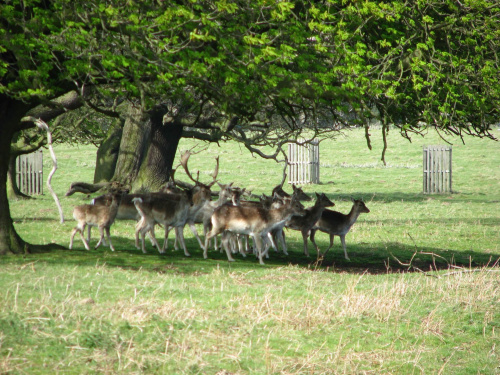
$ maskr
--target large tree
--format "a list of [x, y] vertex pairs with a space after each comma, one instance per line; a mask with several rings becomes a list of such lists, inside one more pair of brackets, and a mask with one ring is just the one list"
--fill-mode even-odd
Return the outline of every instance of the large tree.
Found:
[[19, 251], [24, 244], [13, 228], [4, 189], [12, 138], [17, 131], [34, 125], [21, 119], [35, 109], [45, 121], [71, 108], [84, 105], [102, 113], [120, 118], [124, 125], [113, 179], [129, 181], [135, 189], [156, 187], [167, 179], [180, 136], [193, 136], [208, 140], [235, 139], [259, 153], [259, 146], [272, 144], [278, 148], [286, 141], [301, 136], [326, 135], [346, 123], [357, 123], [368, 127], [374, 118], [382, 123], [384, 136], [390, 124], [399, 127], [404, 137], [432, 126], [445, 134], [491, 136], [488, 127], [499, 119], [499, 7], [495, 1], [433, 1], [351, 2], [328, 0], [316, 2], [259, 0], [255, 1], [166, 1], [162, 2], [33, 0], [29, 1], [9, 1], [0, 7], [0, 110], [3, 135], [0, 146], [0, 205], [8, 209], [0, 211], [0, 252]]

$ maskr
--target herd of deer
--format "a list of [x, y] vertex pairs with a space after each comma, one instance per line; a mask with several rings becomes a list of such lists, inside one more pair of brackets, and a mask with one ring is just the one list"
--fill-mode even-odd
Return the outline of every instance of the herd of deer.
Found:
[[[334, 235], [340, 237], [346, 259], [349, 259], [346, 249], [345, 237], [361, 213], [370, 212], [362, 200], [353, 200], [352, 210], [347, 214], [326, 209], [335, 205], [325, 194], [316, 194], [316, 201], [312, 207], [305, 208], [300, 201], [312, 201], [310, 197], [293, 185], [293, 194], [287, 194], [279, 184], [270, 197], [265, 195], [258, 201], [246, 201], [242, 199], [246, 192], [229, 184], [221, 184], [216, 181], [219, 165], [218, 159], [211, 184], [202, 184], [198, 178], [194, 179], [187, 166], [190, 153], [186, 152], [181, 157], [181, 164], [189, 178], [195, 183], [194, 187], [188, 189], [180, 188], [172, 176], [171, 180], [160, 192], [144, 194], [130, 194], [126, 191], [116, 191], [95, 198], [91, 204], [78, 205], [74, 209], [73, 216], [77, 223], [71, 234], [69, 248], [72, 248], [74, 236], [78, 231], [85, 247], [89, 251], [90, 230], [93, 225], [100, 229], [100, 238], [95, 248], [102, 244], [106, 245], [105, 234], [110, 247], [114, 251], [110, 236], [110, 227], [116, 219], [123, 220], [137, 220], [135, 231], [135, 245], [145, 253], [145, 238], [148, 234], [153, 244], [162, 255], [166, 251], [168, 244], [168, 236], [171, 229], [175, 230], [175, 249], [179, 241], [186, 257], [190, 256], [184, 240], [184, 226], [188, 224], [203, 251], [204, 258], [208, 258], [208, 251], [212, 238], [214, 249], [218, 248], [216, 236], [221, 235], [221, 243], [229, 261], [234, 261], [232, 254], [239, 252], [244, 257], [250, 250], [248, 238], [253, 240], [253, 251], [261, 264], [264, 264], [263, 258], [267, 257], [270, 246], [278, 251], [278, 242], [284, 254], [288, 255], [283, 228], [301, 231], [303, 239], [304, 254], [309, 256], [308, 237], [313, 243], [319, 256], [320, 252], [315, 240], [315, 234], [318, 230], [330, 234], [330, 245], [326, 251], [333, 246]], [[165, 232], [163, 246], [157, 242], [154, 231], [156, 224], [162, 226]], [[212, 200], [212, 187], [217, 182], [220, 188], [217, 200]], [[203, 224], [204, 242], [199, 236], [195, 224]], [[84, 232], [87, 226], [88, 234], [85, 240]], [[139, 236], [142, 240], [139, 248]]]

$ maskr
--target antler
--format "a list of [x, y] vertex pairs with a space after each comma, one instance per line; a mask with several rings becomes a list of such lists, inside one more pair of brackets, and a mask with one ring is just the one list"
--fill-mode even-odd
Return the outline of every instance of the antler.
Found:
[[187, 162], [188, 164], [188, 160], [191, 155], [191, 153], [190, 151], [186, 151], [185, 153], [181, 155], [181, 164], [185, 171], [187, 175], [191, 180], [197, 184], [199, 183], [199, 181], [194, 179], [188, 169]]
[[207, 186], [209, 187], [213, 186], [216, 182], [216, 179], [218, 175], [219, 171], [219, 156], [217, 156], [216, 159], [216, 167], [213, 174], [212, 173], [213, 181]]
[[[188, 167], [188, 163], [189, 157], [193, 154], [188, 150], [181, 155], [181, 164], [183, 167], [187, 175], [191, 180], [197, 184], [202, 184], [199, 180], [199, 176], [200, 172], [198, 170], [197, 174], [197, 178], [195, 180], [189, 171]], [[214, 171], [212, 175], [213, 181], [209, 184], [205, 186], [209, 187], [209, 188], [213, 186], [216, 182], [217, 177], [219, 172], [219, 158], [217, 155], [216, 160], [216, 166]]]

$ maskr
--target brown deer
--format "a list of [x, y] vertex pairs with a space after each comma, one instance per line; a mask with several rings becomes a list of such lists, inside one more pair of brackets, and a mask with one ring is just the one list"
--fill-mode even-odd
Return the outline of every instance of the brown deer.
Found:
[[[270, 234], [271, 244], [274, 249], [278, 252], [278, 243], [279, 243], [284, 254], [288, 255], [286, 242], [285, 238], [284, 229], [286, 222], [278, 226], [273, 229]], [[293, 183], [292, 185], [293, 193], [291, 195], [300, 201], [310, 201], [313, 199], [307, 195], [300, 187], [296, 187]], [[282, 185], [278, 185], [272, 190], [273, 197], [290, 197], [290, 194], [287, 193], [283, 190]], [[276, 201], [274, 204], [276, 205]]]
[[[196, 228], [195, 224], [200, 223], [204, 225], [204, 235], [208, 230], [209, 218], [217, 203], [211, 203], [211, 198], [212, 194], [211, 189], [216, 182], [217, 177], [219, 170], [219, 157], [216, 157], [216, 166], [214, 171], [212, 174], [212, 181], [208, 184], [204, 184], [199, 181], [199, 171], [196, 179], [194, 179], [189, 170], [188, 161], [191, 155], [191, 151], [187, 151], [181, 155], [181, 164], [187, 175], [195, 184], [194, 188], [191, 189], [192, 203], [188, 212], [187, 223], [202, 249], [205, 247], [201, 240]], [[230, 189], [230, 185], [225, 187], [219, 184], [221, 188], [221, 195], [220, 199], [225, 202], [228, 198]], [[181, 229], [179, 226], [176, 230], [176, 240], [180, 233], [178, 233]]]
[[369, 213], [370, 211], [362, 200], [353, 200], [353, 205], [350, 212], [346, 215], [339, 212], [326, 209], [322, 212], [321, 218], [317, 222], [311, 230], [310, 239], [315, 246], [319, 256], [320, 252], [315, 240], [315, 234], [318, 230], [330, 234], [330, 245], [323, 255], [324, 256], [333, 245], [334, 236], [336, 235], [340, 237], [345, 256], [345, 259], [350, 260], [347, 253], [346, 248], [345, 237], [352, 227], [361, 213]]
[[139, 250], [138, 240], [139, 242], [139, 233], [141, 236], [141, 248], [143, 253], [147, 253], [145, 247], [145, 235], [149, 233], [152, 242], [155, 247], [159, 250], [161, 249], [156, 239], [154, 231], [154, 227], [156, 223], [152, 215], [148, 215], [145, 211], [143, 205], [143, 199], [140, 197], [134, 197], [132, 200], [141, 218], [136, 224], [135, 235], [135, 245]]
[[[224, 205], [216, 209], [211, 217], [212, 229], [205, 238], [204, 258], [207, 259], [207, 245], [210, 238], [216, 235], [227, 231], [235, 233], [251, 235], [254, 239], [260, 264], [264, 264], [263, 259], [264, 254], [263, 243], [263, 237], [267, 235], [274, 227], [287, 220], [293, 215], [299, 215], [303, 214], [303, 205], [296, 199], [292, 197], [285, 202], [281, 207], [277, 208], [266, 209], [262, 207]], [[223, 244], [229, 261], [234, 261], [227, 245], [227, 238], [223, 236]]]
[[[164, 254], [168, 245], [168, 235], [171, 228], [180, 228], [176, 233], [186, 256], [190, 256], [185, 244], [183, 233], [183, 229], [187, 221], [191, 201], [187, 194], [164, 194], [158, 193], [147, 196], [139, 205], [140, 211], [144, 218], [143, 222], [145, 227], [150, 223], [157, 223], [162, 225], [165, 229], [164, 243], [162, 248], [158, 247], [159, 253]], [[139, 231], [143, 228], [139, 227]], [[148, 232], [145, 228], [144, 232]]]
[[115, 220], [123, 193], [123, 192], [111, 193], [111, 201], [110, 205], [99, 205], [97, 206], [89, 204], [81, 205], [74, 207], [73, 216], [77, 222], [77, 226], [72, 231], [70, 241], [69, 249], [72, 249], [74, 236], [78, 231], [86, 249], [89, 250], [88, 242], [85, 240], [83, 232], [84, 232], [86, 226], [98, 226], [100, 233], [100, 239], [94, 248], [97, 249], [102, 243], [106, 245], [104, 238], [104, 233], [105, 233], [111, 249], [113, 251], [115, 250], [111, 242], [110, 235], [110, 227]]
[[331, 207], [335, 204], [323, 193], [320, 195], [316, 193], [316, 200], [315, 204], [311, 207], [305, 210], [305, 214], [302, 216], [295, 216], [290, 219], [285, 225], [286, 228], [297, 230], [301, 232], [303, 238], [304, 250], [304, 254], [309, 257], [308, 244], [308, 238], [310, 234], [312, 229], [320, 218], [321, 218], [322, 214], [326, 207]]
[[[166, 250], [168, 245], [168, 234], [171, 229], [175, 227], [176, 238], [180, 243], [184, 251], [185, 256], [190, 256], [186, 246], [183, 233], [185, 224], [188, 223], [194, 227], [194, 223], [193, 219], [198, 211], [211, 199], [211, 187], [215, 182], [216, 177], [218, 173], [218, 157], [216, 169], [213, 175], [213, 182], [207, 185], [203, 184], [193, 178], [189, 171], [187, 164], [191, 153], [188, 151], [181, 156], [181, 164], [185, 170], [188, 177], [195, 182], [195, 186], [187, 191], [182, 190], [178, 193], [156, 193], [145, 195], [142, 201], [135, 200], [136, 211], [141, 215], [141, 221], [136, 228], [136, 240], [139, 233], [144, 232], [144, 236], [146, 232], [153, 233], [150, 229], [156, 223], [161, 224], [165, 229], [164, 243], [162, 248], [158, 248], [159, 252], [163, 254]], [[203, 245], [196, 231], [195, 227], [193, 231], [202, 247]]]

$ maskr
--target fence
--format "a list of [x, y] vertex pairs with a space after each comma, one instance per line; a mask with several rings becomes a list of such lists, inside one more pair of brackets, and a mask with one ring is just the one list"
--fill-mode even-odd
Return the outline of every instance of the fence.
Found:
[[294, 143], [288, 143], [288, 161], [289, 171], [288, 176], [290, 184], [306, 184], [310, 183], [317, 184], [319, 183], [319, 141], [315, 139], [310, 143], [302, 145]]
[[424, 146], [423, 151], [423, 194], [452, 192], [452, 146]]
[[32, 153], [19, 156], [16, 161], [16, 183], [21, 192], [28, 195], [43, 194], [43, 154], [42, 150], [40, 150]]

